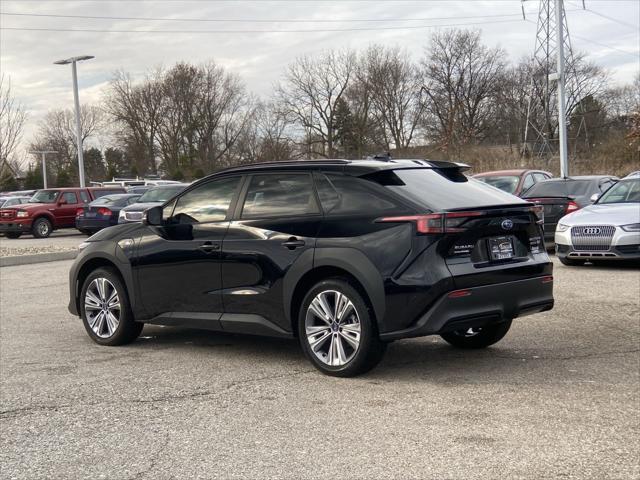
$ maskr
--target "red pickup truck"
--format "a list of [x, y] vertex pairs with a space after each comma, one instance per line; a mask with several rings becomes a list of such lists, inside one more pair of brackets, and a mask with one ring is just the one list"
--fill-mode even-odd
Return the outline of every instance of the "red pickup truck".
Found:
[[30, 233], [37, 238], [47, 238], [54, 229], [71, 227], [75, 227], [75, 221], [76, 211], [97, 198], [108, 194], [125, 193], [125, 189], [117, 187], [90, 187], [88, 188], [59, 188], [38, 190], [33, 196], [28, 203], [0, 210], [0, 234], [4, 234], [9, 238], [18, 238], [25, 233]]

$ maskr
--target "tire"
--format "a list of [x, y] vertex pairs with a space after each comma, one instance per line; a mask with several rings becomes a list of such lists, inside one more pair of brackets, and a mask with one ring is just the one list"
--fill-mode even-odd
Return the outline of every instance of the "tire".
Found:
[[95, 233], [93, 231], [84, 229], [80, 229], [79, 232], [87, 236], [91, 236]]
[[6, 237], [10, 239], [17, 239], [21, 237], [22, 233], [18, 232], [9, 232], [5, 233]]
[[571, 259], [564, 257], [558, 257], [561, 263], [566, 266], [580, 266], [585, 264], [585, 260], [577, 260]]
[[48, 219], [44, 217], [40, 217], [33, 222], [31, 230], [34, 237], [37, 238], [48, 238], [51, 234], [53, 228], [51, 223]]
[[[126, 344], [136, 340], [145, 325], [134, 321], [127, 292], [124, 284], [119, 275], [114, 269], [103, 267], [95, 270], [88, 275], [83, 284], [80, 297], [80, 312], [84, 327], [92, 340], [101, 345], [113, 346]], [[114, 291], [116, 296], [112, 303], [118, 302], [119, 307], [110, 307], [108, 303], [109, 298], [113, 298]]]
[[[351, 377], [367, 372], [378, 364], [383, 357], [386, 350], [386, 344], [380, 340], [375, 319], [362, 296], [347, 280], [340, 278], [331, 278], [322, 281], [313, 286], [304, 297], [298, 316], [298, 331], [300, 344], [306, 356], [316, 368], [326, 375], [342, 377]], [[335, 316], [335, 303], [345, 306], [342, 315]], [[323, 304], [328, 315], [322, 316]]]
[[478, 349], [485, 348], [498, 342], [507, 334], [512, 324], [512, 320], [490, 325], [476, 329], [470, 329], [462, 330], [446, 333], [440, 335], [444, 340], [455, 347], [465, 349]]

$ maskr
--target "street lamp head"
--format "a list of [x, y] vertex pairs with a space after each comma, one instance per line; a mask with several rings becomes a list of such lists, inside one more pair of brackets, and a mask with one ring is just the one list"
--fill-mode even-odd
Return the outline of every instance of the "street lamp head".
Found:
[[79, 56], [68, 58], [69, 59], [59, 60], [52, 63], [59, 65], [64, 65], [72, 63], [95, 58], [94, 56], [88, 55], [82, 55], [84, 56]]

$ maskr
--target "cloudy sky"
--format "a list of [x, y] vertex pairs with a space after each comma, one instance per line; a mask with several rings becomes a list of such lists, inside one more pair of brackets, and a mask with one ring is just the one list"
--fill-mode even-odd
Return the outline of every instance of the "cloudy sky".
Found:
[[[527, 21], [522, 20], [521, 0], [447, 0], [399, 1], [335, 0], [331, 1], [199, 0], [0, 0], [0, 66], [3, 73], [10, 76], [14, 93], [31, 113], [24, 140], [29, 140], [39, 120], [48, 109], [72, 106], [70, 67], [53, 65], [52, 61], [77, 55], [95, 55], [95, 59], [78, 65], [81, 102], [98, 101], [113, 71], [122, 68], [135, 77], [156, 66], [168, 66], [180, 60], [202, 62], [212, 59], [242, 76], [249, 89], [260, 95], [267, 96], [287, 63], [299, 54], [312, 54], [325, 48], [364, 47], [371, 43], [405, 46], [416, 59], [421, 58], [431, 32], [456, 25], [481, 30], [486, 44], [504, 47], [512, 60], [532, 53], [539, 0], [525, 0], [524, 5]], [[588, 54], [589, 58], [608, 69], [613, 82], [620, 84], [630, 82], [640, 69], [640, 0], [585, 0], [587, 10], [582, 10], [582, 0], [565, 0], [567, 16], [574, 49]]]

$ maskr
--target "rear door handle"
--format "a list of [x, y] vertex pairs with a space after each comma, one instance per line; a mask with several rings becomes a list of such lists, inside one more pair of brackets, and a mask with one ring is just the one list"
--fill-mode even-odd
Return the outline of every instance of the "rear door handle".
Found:
[[211, 253], [220, 249], [220, 243], [216, 242], [207, 241], [202, 244], [197, 248], [199, 249], [206, 253]]
[[300, 240], [295, 237], [291, 237], [286, 241], [282, 243], [283, 246], [291, 250], [301, 247], [305, 245], [305, 242], [302, 240]]

